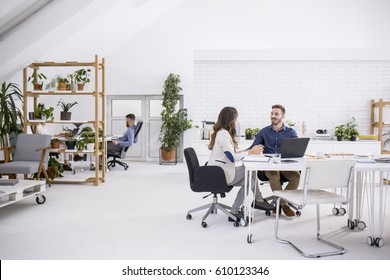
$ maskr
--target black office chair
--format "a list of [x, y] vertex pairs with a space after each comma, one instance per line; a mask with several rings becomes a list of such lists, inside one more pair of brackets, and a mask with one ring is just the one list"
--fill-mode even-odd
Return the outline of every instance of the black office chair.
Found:
[[[126, 153], [129, 148], [130, 147], [123, 147], [115, 151], [107, 151], [107, 158], [108, 158], [112, 157], [113, 159], [107, 162], [107, 167], [110, 171], [112, 169], [111, 168], [116, 166], [116, 164], [121, 165], [126, 171], [128, 168], [128, 164], [120, 160], [121, 159], [125, 159], [126, 157]], [[138, 135], [142, 127], [143, 123], [141, 120], [137, 122], [135, 129], [134, 139], [134, 143], [138, 142], [137, 141]]]
[[[268, 178], [265, 174], [264, 171], [258, 171], [257, 174], [258, 179], [262, 182], [259, 184], [263, 185], [265, 181], [266, 182], [270, 180]], [[277, 199], [277, 197], [273, 195], [265, 198], [264, 198], [269, 204], [274, 206], [275, 207], [276, 207]], [[298, 217], [299, 215], [300, 217], [301, 213], [297, 208], [295, 205], [288, 203], [289, 206], [296, 210], [295, 212]], [[280, 184], [282, 185], [287, 182], [289, 180], [282, 175], [280, 177]], [[271, 211], [267, 210], [268, 211], [265, 211], [266, 216], [270, 216], [271, 215]]]
[[222, 198], [226, 196], [226, 193], [230, 192], [233, 186], [227, 186], [225, 174], [222, 168], [218, 166], [199, 166], [199, 162], [195, 150], [191, 148], [184, 149], [184, 154], [189, 172], [190, 186], [192, 191], [197, 192], [212, 192], [204, 197], [205, 198], [212, 194], [213, 194], [213, 202], [188, 211], [187, 220], [193, 219], [191, 213], [205, 209], [208, 209], [201, 222], [201, 226], [205, 228], [208, 226], [205, 220], [209, 215], [210, 213], [217, 214], [217, 209], [219, 209], [229, 217], [235, 221], [233, 226], [237, 227], [241, 224], [242, 226], [246, 226], [247, 222], [243, 219], [237, 220], [237, 218], [228, 211], [232, 207], [219, 203], [218, 202], [218, 194]]

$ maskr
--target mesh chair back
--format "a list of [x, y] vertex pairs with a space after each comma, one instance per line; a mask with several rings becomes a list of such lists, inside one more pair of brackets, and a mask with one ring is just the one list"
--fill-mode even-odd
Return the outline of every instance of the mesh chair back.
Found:
[[[45, 148], [50, 146], [51, 136], [49, 135], [25, 134], [19, 134], [17, 139], [15, 153], [14, 157], [14, 161], [40, 161], [42, 153], [42, 150], [36, 151], [36, 150], [41, 148]], [[44, 162], [47, 163], [49, 154], [48, 151], [45, 156]]]
[[184, 154], [189, 173], [190, 184], [192, 185], [194, 181], [195, 172], [199, 167], [199, 163], [195, 150], [192, 148], [188, 148], [184, 149]]
[[348, 187], [348, 185], [352, 175], [353, 168], [355, 164], [355, 160], [339, 160], [318, 160], [308, 161], [307, 163], [305, 179], [305, 183], [308, 189], [321, 189], [341, 187]]
[[[142, 122], [141, 120], [137, 122], [137, 124], [135, 128], [134, 139], [134, 143], [137, 143], [138, 139], [138, 135], [142, 127], [143, 123], [143, 120]], [[129, 146], [122, 149], [120, 158], [123, 159], [126, 157], [126, 153], [129, 148]]]

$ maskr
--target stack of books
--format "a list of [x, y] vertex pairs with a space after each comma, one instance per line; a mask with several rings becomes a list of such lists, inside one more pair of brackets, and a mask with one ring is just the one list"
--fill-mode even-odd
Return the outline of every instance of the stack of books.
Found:
[[365, 140], [372, 141], [376, 141], [378, 140], [378, 136], [374, 135], [359, 135], [359, 140]]

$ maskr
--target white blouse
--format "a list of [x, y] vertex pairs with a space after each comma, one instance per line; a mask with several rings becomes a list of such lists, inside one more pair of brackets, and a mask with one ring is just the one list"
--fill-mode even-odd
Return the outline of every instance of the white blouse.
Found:
[[[211, 151], [210, 157], [207, 165], [220, 166], [224, 170], [227, 182], [228, 185], [233, 182], [235, 175], [235, 162], [241, 160], [248, 154], [245, 151], [237, 152], [234, 151], [234, 146], [233, 141], [228, 131], [224, 129], [217, 132], [213, 149]], [[234, 159], [234, 162], [231, 162], [226, 155], [225, 152], [230, 152]]]

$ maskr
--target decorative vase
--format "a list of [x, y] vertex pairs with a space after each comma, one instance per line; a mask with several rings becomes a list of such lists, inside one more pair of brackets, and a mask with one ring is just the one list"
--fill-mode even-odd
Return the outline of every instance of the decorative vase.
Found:
[[94, 150], [94, 147], [95, 143], [87, 143], [86, 146], [87, 150], [91, 150], [89, 151]]
[[58, 90], [61, 91], [66, 91], [67, 89], [67, 83], [58, 83]]
[[66, 144], [67, 149], [72, 150], [74, 150], [76, 143], [76, 141], [65, 141], [65, 146]]
[[59, 149], [60, 147], [60, 141], [54, 141], [52, 142], [51, 143], [51, 148], [54, 149]]
[[32, 85], [34, 86], [34, 91], [41, 91], [42, 89], [43, 84], [41, 83], [36, 84]]
[[60, 120], [71, 120], [71, 112], [64, 112], [63, 110], [60, 114]]
[[80, 83], [78, 83], [77, 86], [77, 90], [79, 91], [83, 91], [84, 89], [84, 84]]
[[176, 156], [176, 151], [175, 149], [169, 150], [167, 150], [163, 148], [161, 148], [161, 156], [164, 161], [174, 161]]

